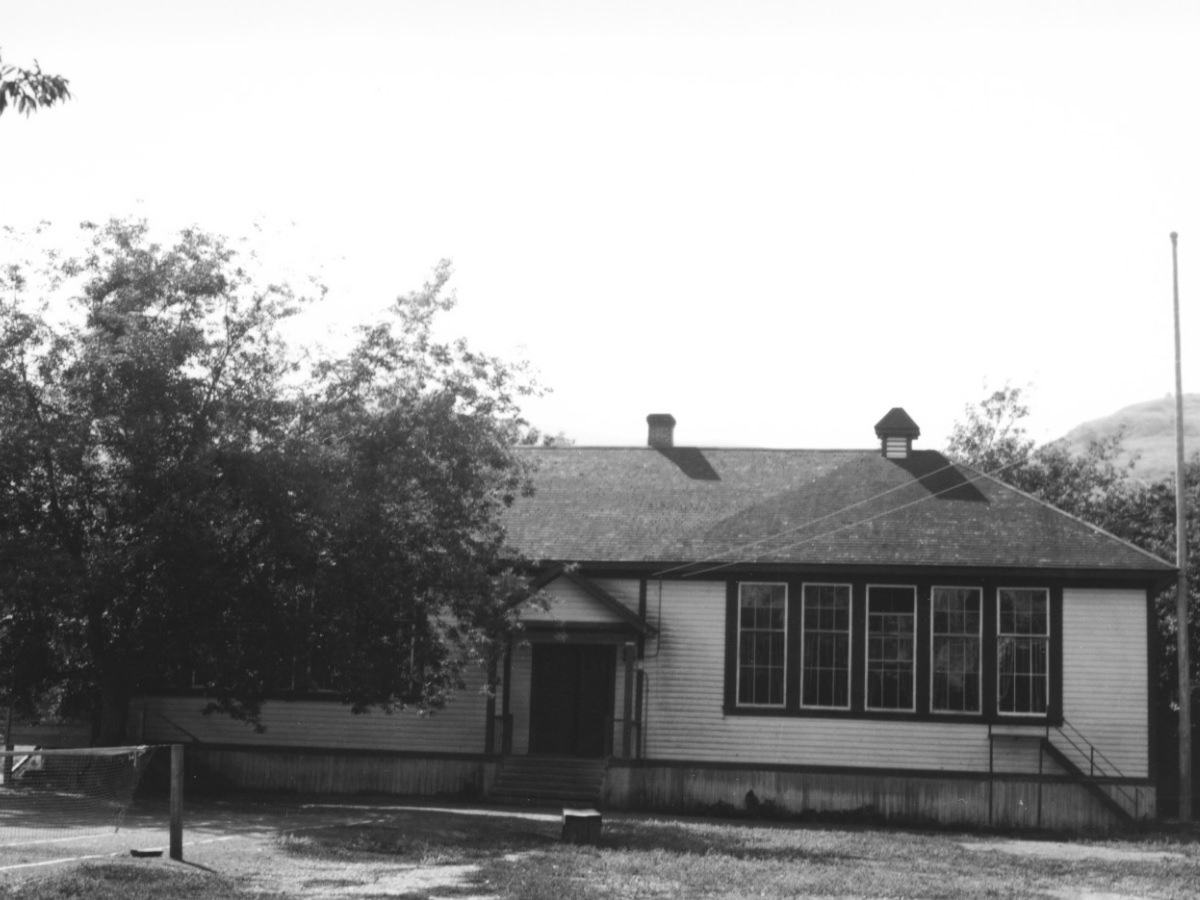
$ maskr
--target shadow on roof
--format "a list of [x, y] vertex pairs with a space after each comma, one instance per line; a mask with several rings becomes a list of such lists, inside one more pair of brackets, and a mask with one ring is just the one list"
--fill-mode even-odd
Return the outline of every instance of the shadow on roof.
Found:
[[945, 500], [988, 503], [987, 498], [962, 472], [940, 453], [935, 451], [922, 451], [913, 454], [907, 458], [889, 460], [894, 464], [910, 474], [924, 488], [937, 499]]
[[720, 481], [720, 477], [699, 448], [673, 447], [661, 447], [657, 449], [660, 454], [676, 465], [684, 475], [693, 480]]

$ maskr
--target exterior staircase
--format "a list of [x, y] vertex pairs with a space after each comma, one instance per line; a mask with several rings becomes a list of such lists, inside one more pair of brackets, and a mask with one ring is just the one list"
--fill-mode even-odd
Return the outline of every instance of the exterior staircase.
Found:
[[1133, 812], [1102, 788], [1099, 783], [1083, 771], [1059, 748], [1047, 738], [1042, 738], [1042, 745], [1046, 754], [1068, 773], [1076, 783], [1080, 784], [1123, 824], [1127, 826], [1135, 824], [1136, 820]]
[[[1035, 740], [1039, 747], [1038, 775], [1042, 774], [1041, 760], [1047, 758], [1057, 765], [1070, 780], [1084, 788], [1121, 826], [1128, 827], [1134, 825], [1145, 815], [1145, 809], [1140, 790], [1103, 752], [1096, 747], [1070, 722], [1061, 717], [1059, 724], [994, 731], [992, 725], [988, 727], [989, 740], [994, 745], [999, 740]], [[1039, 788], [1038, 797], [1038, 824], [1041, 825], [1041, 792]], [[990, 777], [994, 777], [994, 762], [989, 762]], [[989, 808], [989, 824], [993, 820]]]
[[599, 804], [607, 767], [606, 758], [583, 758], [529, 755], [505, 757], [489, 796], [492, 801], [512, 805], [551, 805], [576, 804], [594, 806]]

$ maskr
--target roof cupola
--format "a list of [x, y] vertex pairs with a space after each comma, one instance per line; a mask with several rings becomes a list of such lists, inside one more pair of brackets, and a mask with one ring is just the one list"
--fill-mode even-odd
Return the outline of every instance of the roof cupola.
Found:
[[912, 440], [920, 436], [920, 428], [902, 407], [894, 407], [875, 426], [875, 433], [881, 441], [882, 456], [891, 459], [905, 459], [912, 453]]

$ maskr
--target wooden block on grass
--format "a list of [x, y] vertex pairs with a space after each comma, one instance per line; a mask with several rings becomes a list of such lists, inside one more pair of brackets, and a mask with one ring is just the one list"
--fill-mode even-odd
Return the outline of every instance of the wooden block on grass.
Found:
[[563, 817], [562, 840], [567, 843], [582, 844], [598, 844], [600, 839], [602, 826], [602, 817], [600, 811], [593, 809], [563, 809]]

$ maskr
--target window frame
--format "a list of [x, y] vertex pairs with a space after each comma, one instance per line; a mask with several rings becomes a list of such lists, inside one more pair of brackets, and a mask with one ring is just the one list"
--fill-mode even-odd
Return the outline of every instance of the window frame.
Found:
[[[1049, 587], [1031, 586], [998, 585], [995, 589], [995, 631], [992, 649], [994, 660], [993, 670], [995, 682], [994, 713], [998, 719], [1050, 719], [1055, 697], [1055, 673], [1053, 647], [1055, 608], [1052, 591]], [[1035, 638], [1045, 643], [1045, 662], [1043, 678], [1045, 683], [1044, 698], [1045, 708], [1041, 711], [1007, 711], [1002, 708], [1001, 642], [1005, 637], [1020, 638]], [[1045, 634], [1024, 634], [1002, 631], [1001, 625], [1003, 614], [1003, 596], [1006, 591], [1042, 593], [1045, 603]]]
[[[853, 584], [846, 582], [802, 582], [800, 595], [800, 628], [799, 632], [800, 650], [798, 709], [809, 711], [833, 711], [848, 712], [853, 709], [853, 681], [855, 640], [854, 627], [854, 593]], [[808, 591], [809, 587], [818, 588], [824, 587], [845, 588], [847, 595], [846, 663], [845, 672], [847, 681], [845, 705], [837, 706], [805, 703], [805, 677], [807, 673], [806, 640], [808, 633], [806, 613], [807, 609]]]
[[[867, 583], [864, 600], [863, 693], [863, 712], [868, 713], [885, 713], [911, 715], [917, 713], [919, 706], [917, 671], [919, 651], [918, 618], [919, 610], [918, 606], [919, 592], [917, 585], [891, 584], [877, 584]], [[909, 672], [911, 707], [891, 707], [871, 706], [870, 701], [871, 675], [871, 595], [873, 589], [906, 591], [910, 593], [912, 605], [910, 613], [900, 614], [909, 616], [911, 620], [911, 628], [909, 634], [911, 642], [911, 652], [909, 658]]]
[[[928, 619], [929, 655], [928, 713], [937, 717], [960, 716], [982, 717], [984, 713], [985, 690], [984, 686], [986, 669], [984, 627], [986, 617], [984, 588], [980, 585], [931, 584], [929, 588], [929, 615]], [[976, 710], [940, 709], [936, 707], [937, 639], [939, 635], [935, 632], [936, 610], [936, 595], [939, 590], [954, 591], [968, 591], [974, 594], [977, 606], [977, 630], [973, 636], [977, 646], [976, 658], [977, 665]], [[970, 637], [970, 632], [952, 633], [946, 632], [941, 636]]]
[[[789, 583], [785, 581], [738, 581], [736, 585], [736, 622], [734, 667], [735, 673], [734, 692], [733, 697], [735, 705], [740, 709], [773, 711], [787, 709], [789, 671], [788, 667], [789, 621]], [[742, 621], [742, 589], [749, 586], [783, 587], [783, 624], [780, 630], [783, 639], [782, 680], [782, 695], [779, 703], [763, 703], [745, 702], [741, 701], [742, 665], [741, 651], [743, 630]], [[767, 633], [773, 633], [777, 629], [769, 629]], [[758, 631], [764, 629], [752, 629]]]
[[[789, 572], [737, 573], [723, 579], [725, 602], [721, 710], [725, 716], [782, 717], [864, 721], [909, 721], [972, 724], [1023, 724], [1039, 726], [1061, 722], [1063, 671], [1063, 581], [1003, 572], [938, 572], [862, 572], [830, 566]], [[999, 584], [1007, 590], [1032, 589], [1049, 598], [1048, 713], [999, 713], [997, 634]], [[867, 587], [897, 587], [916, 592], [914, 709], [894, 710], [865, 707], [868, 687], [859, 683], [867, 670]], [[932, 620], [934, 587], [965, 588], [981, 599], [980, 689], [982, 697], [980, 711], [935, 710], [932, 694], [933, 662]], [[806, 584], [850, 586], [850, 643], [849, 708], [812, 706], [804, 704], [803, 663], [804, 658], [803, 593]], [[738, 702], [739, 683], [752, 675], [751, 670], [739, 674], [739, 584], [780, 584], [786, 593], [784, 649], [784, 691], [782, 704], [743, 704]]]

